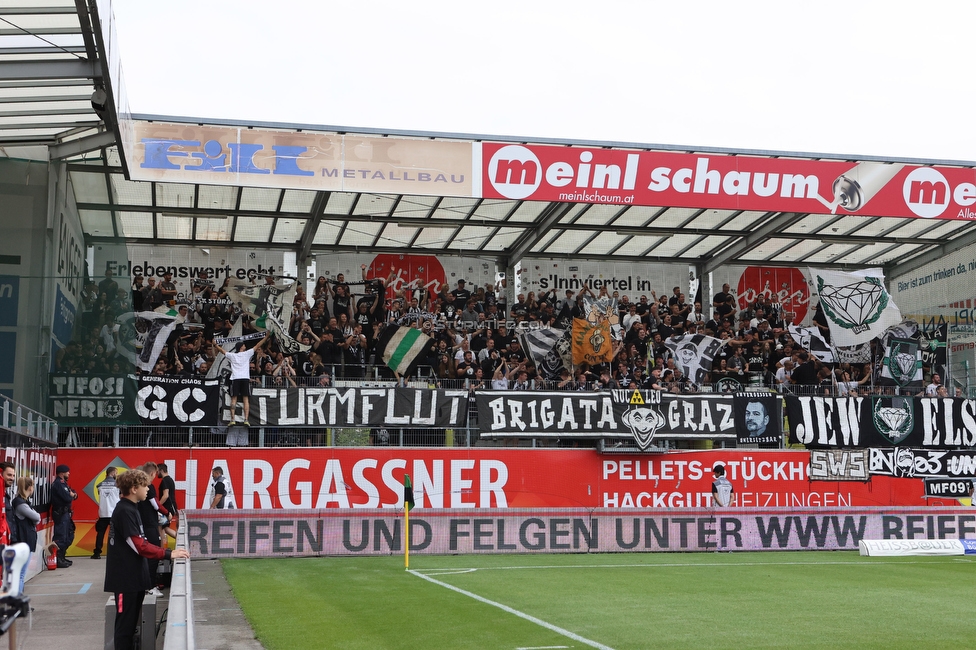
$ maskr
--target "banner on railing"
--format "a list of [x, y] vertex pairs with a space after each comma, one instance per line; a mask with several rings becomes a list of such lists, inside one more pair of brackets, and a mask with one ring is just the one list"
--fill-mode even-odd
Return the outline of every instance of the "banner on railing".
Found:
[[218, 380], [176, 376], [141, 375], [138, 380], [139, 388], [136, 398], [135, 409], [143, 424], [212, 426], [217, 424], [217, 419], [220, 385]]
[[60, 426], [81, 425], [106, 425], [137, 424], [141, 421], [135, 409], [137, 388], [136, 382], [125, 375], [81, 375], [51, 374], [49, 381], [48, 415], [57, 420]]
[[[552, 392], [480, 391], [476, 393], [478, 419], [481, 435], [491, 437], [582, 438], [633, 438], [641, 449], [647, 449], [654, 439], [720, 439], [737, 437], [732, 395], [678, 395], [656, 391], [618, 390], [583, 392]], [[781, 431], [781, 424], [770, 418], [769, 431]]]
[[852, 447], [878, 447], [905, 446], [938, 449], [960, 447], [976, 448], [976, 400], [960, 398], [901, 397], [897, 396], [848, 397], [786, 396], [790, 442], [813, 448]]
[[976, 482], [972, 479], [936, 478], [924, 478], [925, 492], [925, 496], [931, 498], [940, 498], [959, 499], [968, 498], [972, 499], [974, 488]]
[[[410, 552], [433, 555], [495, 553], [668, 552], [795, 550], [856, 550], [861, 539], [900, 540], [933, 539], [973, 539], [976, 535], [976, 514], [964, 508], [905, 508], [898, 511], [860, 508], [741, 510], [727, 508], [711, 511], [701, 509], [634, 511], [611, 509], [552, 509], [530, 510], [448, 510], [410, 515]], [[190, 553], [196, 558], [338, 555], [386, 555], [404, 552], [404, 522], [400, 513], [380, 509], [346, 512], [323, 510], [300, 510], [287, 512], [239, 511], [232, 513], [210, 510], [186, 512]]]
[[825, 450], [810, 450], [810, 480], [827, 481], [867, 481], [870, 477], [868, 470], [868, 450], [862, 449], [829, 449]]
[[964, 450], [951, 450], [945, 451], [902, 447], [900, 448], [873, 448], [869, 450], [869, 472], [873, 475], [920, 478], [931, 477], [976, 477], [976, 451]]
[[288, 426], [417, 428], [445, 428], [464, 427], [467, 421], [467, 391], [436, 390], [403, 388], [366, 387], [348, 388], [294, 388], [280, 389], [255, 388], [252, 392], [249, 422], [253, 425]]

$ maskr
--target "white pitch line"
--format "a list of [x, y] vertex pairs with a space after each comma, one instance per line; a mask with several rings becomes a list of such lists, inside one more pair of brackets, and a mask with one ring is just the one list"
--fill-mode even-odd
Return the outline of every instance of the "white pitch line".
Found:
[[472, 573], [478, 570], [474, 568], [470, 568], [468, 569], [458, 569], [436, 570], [429, 570], [425, 575], [433, 576], [452, 575], [457, 575], [467, 573]]
[[479, 571], [500, 570], [580, 569], [607, 568], [644, 568], [727, 567], [732, 568], [750, 566], [820, 566], [837, 565], [870, 566], [889, 564], [940, 564], [952, 561], [973, 561], [959, 558], [953, 560], [936, 562], [906, 561], [841, 561], [819, 562], [733, 562], [683, 563], [637, 564], [560, 565], [542, 565], [460, 568], [421, 569], [420, 571], [435, 572], [445, 572], [436, 574], [431, 572], [427, 575], [445, 575], [457, 573], [467, 573]]
[[520, 611], [505, 605], [433, 578], [410, 569], [408, 572], [418, 577], [481, 602], [498, 608], [506, 612], [536, 624], [578, 642], [600, 650], [613, 650], [612, 648], [586, 638]]

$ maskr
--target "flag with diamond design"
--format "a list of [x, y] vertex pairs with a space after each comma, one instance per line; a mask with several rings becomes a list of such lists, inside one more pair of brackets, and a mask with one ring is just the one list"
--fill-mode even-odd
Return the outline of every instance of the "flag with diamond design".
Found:
[[827, 319], [833, 345], [850, 346], [868, 342], [884, 333], [888, 328], [901, 322], [901, 314], [885, 287], [883, 273], [879, 268], [850, 273], [828, 270], [811, 269], [810, 273]]
[[889, 338], [882, 363], [880, 375], [878, 381], [880, 385], [895, 385], [913, 392], [921, 390], [923, 376], [921, 347], [916, 339]]

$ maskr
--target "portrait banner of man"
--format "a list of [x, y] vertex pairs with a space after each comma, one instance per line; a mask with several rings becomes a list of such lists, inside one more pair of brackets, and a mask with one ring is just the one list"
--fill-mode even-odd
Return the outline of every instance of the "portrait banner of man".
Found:
[[755, 444], [768, 445], [772, 444], [779, 445], [783, 439], [783, 420], [781, 399], [775, 394], [757, 392], [755, 393], [738, 393], [734, 396], [733, 405], [738, 445]]

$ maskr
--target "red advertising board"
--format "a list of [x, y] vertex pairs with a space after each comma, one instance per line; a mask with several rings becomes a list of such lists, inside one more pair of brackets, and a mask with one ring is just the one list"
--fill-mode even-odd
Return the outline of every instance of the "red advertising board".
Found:
[[418, 509], [443, 508], [627, 507], [650, 508], [709, 507], [713, 465], [723, 463], [736, 491], [737, 505], [744, 507], [925, 506], [923, 480], [875, 476], [867, 483], [809, 481], [809, 452], [722, 450], [640, 455], [600, 455], [591, 450], [561, 449], [444, 449], [417, 448], [149, 449], [60, 449], [58, 461], [72, 467], [72, 485], [83, 494], [75, 504], [75, 520], [96, 519], [95, 486], [108, 466], [136, 467], [146, 461], [166, 462], [176, 483], [179, 506], [186, 509], [208, 508], [212, 467], [222, 467], [233, 507], [245, 509], [347, 508], [401, 508], [403, 474], [411, 474]]
[[304, 509], [402, 509], [402, 483], [405, 472], [411, 474], [418, 513], [433, 509], [615, 508], [666, 509], [708, 508], [711, 504], [712, 466], [723, 463], [736, 491], [736, 508], [803, 508], [956, 505], [955, 499], [925, 501], [922, 479], [873, 476], [869, 482], [809, 481], [809, 452], [725, 450], [679, 452], [639, 455], [603, 455], [584, 449], [316, 448], [183, 448], [161, 449], [127, 448], [60, 448], [57, 461], [72, 468], [71, 484], [81, 494], [75, 504], [76, 546], [91, 551], [97, 514], [95, 487], [110, 464], [129, 469], [150, 460], [167, 463], [176, 483], [178, 504], [181, 509], [209, 509], [213, 467], [222, 467], [229, 490], [228, 504], [237, 509], [291, 510]]
[[579, 147], [486, 143], [482, 145], [482, 196], [496, 198], [631, 205], [687, 207], [759, 211], [772, 211], [951, 219], [976, 219], [976, 170], [947, 167], [923, 167], [896, 163], [801, 160], [796, 159], [638, 151]]

